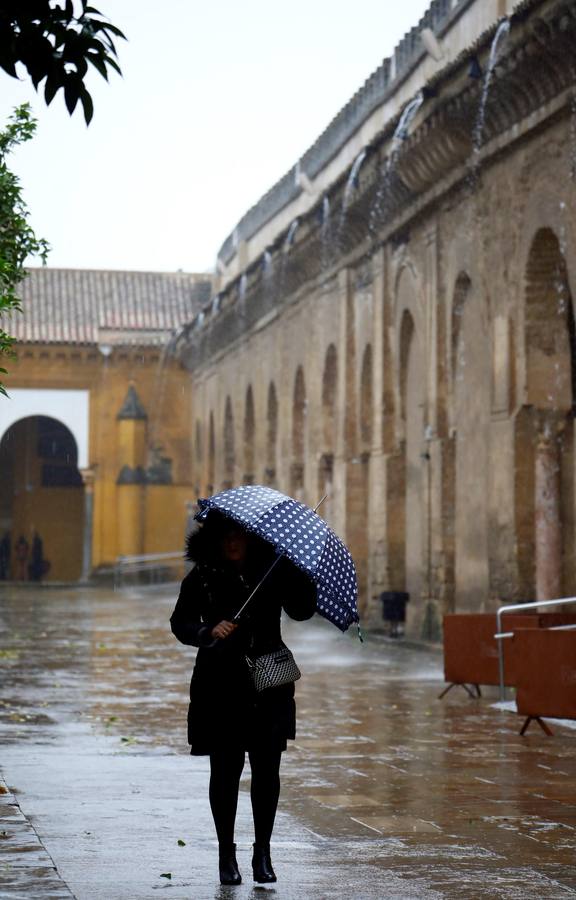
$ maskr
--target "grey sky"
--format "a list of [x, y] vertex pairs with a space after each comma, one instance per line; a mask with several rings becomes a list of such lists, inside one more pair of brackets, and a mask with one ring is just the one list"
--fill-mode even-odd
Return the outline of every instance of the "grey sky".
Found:
[[39, 121], [37, 137], [13, 156], [12, 165], [21, 177], [35, 230], [51, 242], [50, 266], [201, 271], [212, 269], [218, 248], [239, 217], [297, 160], [428, 6], [428, 0], [355, 0], [292, 0], [289, 5], [256, 0], [162, 0], [103, 0], [97, 5], [130, 39], [118, 46], [124, 78], [112, 77], [108, 85], [94, 72], [90, 81], [96, 112], [88, 130], [78, 112], [70, 119], [59, 96], [48, 110], [26, 80], [20, 84], [0, 73], [0, 117], [3, 122], [15, 104], [29, 100]]

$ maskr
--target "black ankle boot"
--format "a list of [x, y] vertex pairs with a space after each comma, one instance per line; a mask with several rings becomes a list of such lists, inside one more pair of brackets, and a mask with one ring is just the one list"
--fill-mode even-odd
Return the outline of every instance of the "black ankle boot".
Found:
[[236, 885], [241, 883], [242, 879], [238, 867], [236, 856], [236, 843], [226, 847], [219, 847], [219, 872], [221, 885]]
[[276, 882], [277, 879], [271, 863], [270, 848], [270, 844], [260, 845], [253, 843], [253, 853], [252, 864], [254, 881], [261, 883], [269, 883]]

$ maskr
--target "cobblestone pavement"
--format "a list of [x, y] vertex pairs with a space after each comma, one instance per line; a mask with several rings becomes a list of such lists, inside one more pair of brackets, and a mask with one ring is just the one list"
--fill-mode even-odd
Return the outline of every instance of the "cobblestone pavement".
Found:
[[410, 900], [438, 898], [539, 900], [576, 896], [576, 732], [559, 728], [551, 739], [536, 729], [521, 739], [517, 716], [492, 708], [495, 695], [476, 701], [454, 690], [442, 701], [436, 699], [442, 685], [441, 655], [380, 639], [359, 643], [353, 634], [343, 636], [325, 622], [287, 623], [284, 631], [304, 674], [297, 688], [300, 733], [283, 761], [283, 790], [272, 850], [279, 884], [266, 888], [254, 886], [250, 877], [251, 821], [248, 795], [249, 771], [243, 777], [237, 836], [244, 885], [225, 889], [218, 884], [216, 846], [207, 798], [207, 760], [189, 757], [185, 741], [187, 689], [194, 651], [177, 644], [167, 626], [176, 590], [166, 588], [140, 591], [2, 589], [0, 609], [0, 898], [103, 900], [146, 900], [163, 896], [193, 900], [243, 900], [271, 895], [279, 900], [332, 898]]

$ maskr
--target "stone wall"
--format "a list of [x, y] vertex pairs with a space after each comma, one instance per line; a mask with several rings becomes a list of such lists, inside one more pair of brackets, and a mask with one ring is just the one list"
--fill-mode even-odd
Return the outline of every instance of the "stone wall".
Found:
[[324, 515], [350, 545], [359, 572], [361, 613], [373, 623], [379, 619], [378, 594], [387, 588], [410, 591], [408, 632], [419, 637], [438, 638], [443, 611], [492, 609], [501, 601], [544, 597], [575, 590], [573, 433], [575, 334], [572, 304], [576, 243], [574, 159], [575, 148], [575, 71], [567, 51], [576, 37], [574, 5], [552, 1], [520, 4], [502, 46], [486, 100], [483, 127], [478, 132], [478, 114], [486, 81], [470, 77], [473, 61], [486, 71], [496, 25], [429, 85], [417, 124], [400, 146], [385, 127], [367, 149], [355, 178], [337, 178], [324, 197], [192, 322], [179, 349], [192, 374], [196, 485], [199, 495], [242, 480], [272, 483], [314, 505], [328, 488]]

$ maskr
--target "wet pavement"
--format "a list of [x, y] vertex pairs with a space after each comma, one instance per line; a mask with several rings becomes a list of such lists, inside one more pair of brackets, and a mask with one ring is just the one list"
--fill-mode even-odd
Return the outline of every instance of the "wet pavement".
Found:
[[216, 843], [207, 798], [208, 760], [188, 756], [185, 733], [188, 681], [195, 652], [176, 643], [167, 626], [176, 591], [170, 588], [122, 591], [3, 589], [0, 607], [0, 898], [103, 900], [145, 900], [158, 897], [210, 900], [355, 898], [402, 900], [517, 898], [521, 900], [576, 897], [576, 732], [559, 727], [551, 739], [535, 728], [521, 739], [516, 715], [494, 709], [495, 692], [477, 701], [454, 689], [442, 702], [436, 698], [443, 684], [441, 654], [375, 638], [360, 645], [353, 634], [343, 636], [324, 621], [286, 624], [285, 633], [304, 675], [297, 687], [299, 733], [284, 757], [282, 794], [272, 848], [279, 883], [269, 887], [254, 886], [250, 875], [251, 827], [248, 766], [243, 778], [237, 828], [238, 856], [245, 883], [235, 888], [218, 884]]

